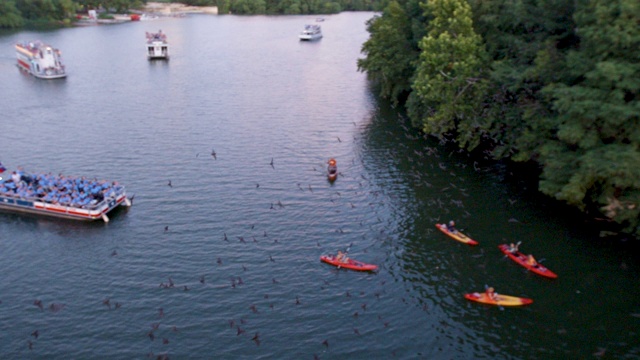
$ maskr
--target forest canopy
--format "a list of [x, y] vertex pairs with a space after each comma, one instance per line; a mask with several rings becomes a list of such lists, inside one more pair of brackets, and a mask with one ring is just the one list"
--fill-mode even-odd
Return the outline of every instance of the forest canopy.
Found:
[[358, 60], [358, 66], [377, 86], [380, 96], [405, 105], [413, 125], [430, 135], [451, 140], [467, 151], [481, 151], [495, 159], [531, 164], [539, 170], [538, 188], [542, 193], [579, 209], [595, 220], [617, 225], [619, 230], [640, 236], [640, 6], [638, 0], [550, 0], [493, 1], [473, 0], [392, 0], [384, 7], [382, 14], [368, 21], [369, 39], [361, 48], [365, 57]]

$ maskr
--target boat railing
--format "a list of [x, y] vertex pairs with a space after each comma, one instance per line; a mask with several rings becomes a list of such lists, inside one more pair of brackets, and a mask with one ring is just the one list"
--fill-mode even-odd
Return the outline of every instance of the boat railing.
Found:
[[43, 198], [30, 196], [26, 197], [13, 193], [6, 193], [0, 194], [0, 198], [10, 198], [16, 200], [21, 200], [31, 202], [38, 202], [50, 204], [52, 205], [63, 206], [66, 208], [66, 212], [68, 212], [69, 208], [75, 209], [94, 210], [98, 209], [109, 203], [112, 200], [117, 199], [125, 195], [125, 190], [124, 186], [120, 185], [112, 186], [113, 192], [109, 197], [105, 197], [101, 200], [94, 203], [90, 203], [85, 205], [78, 205], [71, 203], [61, 203], [57, 201], [53, 202], [47, 200]]

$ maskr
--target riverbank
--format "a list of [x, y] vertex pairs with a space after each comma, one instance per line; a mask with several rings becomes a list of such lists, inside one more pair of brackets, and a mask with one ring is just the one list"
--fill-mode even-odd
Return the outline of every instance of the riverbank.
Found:
[[218, 15], [218, 8], [215, 6], [190, 6], [179, 3], [169, 3], [149, 2], [140, 9], [131, 9], [129, 14], [111, 14], [109, 19], [99, 18], [95, 12], [90, 11], [88, 15], [80, 17], [75, 23], [75, 25], [82, 26], [105, 24], [114, 24], [132, 21], [141, 21], [152, 20], [163, 17], [182, 17], [191, 14], [205, 14]]
[[152, 14], [161, 15], [170, 15], [168, 16], [183, 15], [197, 13], [209, 14], [218, 15], [218, 6], [189, 6], [184, 4], [178, 3], [168, 3], [152, 2], [148, 2], [143, 8], [143, 12]]

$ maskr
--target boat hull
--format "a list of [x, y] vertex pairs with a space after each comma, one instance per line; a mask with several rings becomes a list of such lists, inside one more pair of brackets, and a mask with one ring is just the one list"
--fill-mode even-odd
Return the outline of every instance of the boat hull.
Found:
[[533, 266], [527, 263], [527, 256], [521, 252], [517, 251], [513, 253], [509, 251], [509, 247], [506, 243], [498, 246], [501, 251], [515, 262], [526, 268], [530, 271], [538, 275], [548, 278], [554, 279], [559, 276], [541, 264], [537, 264]]
[[109, 221], [107, 214], [120, 205], [125, 205], [129, 207], [130, 203], [123, 190], [114, 198], [105, 200], [93, 207], [89, 208], [82, 208], [49, 203], [41, 201], [28, 200], [7, 196], [0, 196], [0, 210], [6, 212], [31, 214], [44, 216], [84, 221], [93, 221], [98, 220]]
[[332, 255], [324, 255], [320, 257], [321, 261], [339, 268], [343, 268], [358, 271], [374, 271], [378, 269], [378, 265], [369, 264], [358, 261], [352, 259], [348, 259], [347, 262], [342, 262], [338, 260]]
[[531, 304], [533, 301], [532, 299], [498, 294], [495, 299], [491, 299], [486, 293], [479, 293], [475, 293], [465, 294], [464, 297], [468, 300], [485, 304], [499, 306], [522, 306]]
[[478, 242], [470, 238], [464, 234], [459, 231], [455, 233], [450, 232], [444, 224], [436, 224], [435, 226], [441, 231], [448, 236], [460, 242], [470, 245], [476, 245], [479, 243]]
[[322, 36], [321, 34], [311, 35], [302, 34], [298, 37], [302, 41], [313, 41], [318, 40], [322, 38]]

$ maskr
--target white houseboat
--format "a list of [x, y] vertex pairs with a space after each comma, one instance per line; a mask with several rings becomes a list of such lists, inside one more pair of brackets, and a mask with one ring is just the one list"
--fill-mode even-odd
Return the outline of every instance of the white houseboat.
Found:
[[313, 25], [305, 25], [304, 29], [299, 35], [299, 39], [303, 41], [311, 41], [316, 40], [322, 38], [323, 34], [322, 36], [321, 26], [319, 25], [311, 24]]
[[66, 77], [65, 66], [62, 64], [60, 51], [51, 46], [38, 41], [15, 44], [18, 66], [19, 68], [33, 75], [38, 78], [45, 79], [53, 79]]
[[169, 46], [166, 35], [160, 30], [156, 33], [146, 33], [147, 45], [147, 56], [149, 60], [156, 59], [169, 59]]

